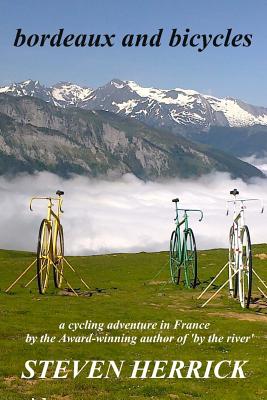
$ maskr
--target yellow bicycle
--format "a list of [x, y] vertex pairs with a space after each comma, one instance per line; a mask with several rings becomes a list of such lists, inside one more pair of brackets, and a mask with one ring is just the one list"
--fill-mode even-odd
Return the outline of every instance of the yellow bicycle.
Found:
[[[30, 203], [30, 210], [33, 211], [32, 204], [35, 200], [48, 200], [47, 211], [47, 217], [42, 220], [39, 231], [36, 258], [38, 287], [40, 294], [44, 294], [47, 290], [51, 266], [53, 270], [54, 283], [56, 288], [60, 288], [63, 280], [64, 258], [64, 241], [63, 228], [60, 222], [60, 217], [63, 212], [62, 207], [64, 192], [59, 190], [56, 193], [57, 197], [32, 197]], [[56, 206], [56, 210], [52, 210], [54, 206]]]
[[79, 279], [82, 284], [89, 290], [91, 289], [75, 269], [64, 256], [64, 241], [63, 228], [60, 221], [60, 217], [63, 212], [62, 207], [64, 192], [59, 190], [56, 193], [57, 197], [32, 197], [30, 201], [30, 210], [33, 211], [32, 205], [35, 200], [47, 200], [47, 217], [42, 220], [39, 230], [38, 239], [36, 259], [15, 279], [5, 291], [7, 293], [19, 282], [34, 265], [36, 262], [37, 272], [33, 278], [24, 286], [26, 288], [37, 278], [39, 293], [44, 294], [48, 288], [49, 276], [51, 268], [52, 266], [54, 282], [56, 288], [61, 288], [63, 280], [64, 280], [68, 288], [75, 296], [79, 295], [76, 289], [72, 287], [64, 275], [64, 266], [66, 265]]

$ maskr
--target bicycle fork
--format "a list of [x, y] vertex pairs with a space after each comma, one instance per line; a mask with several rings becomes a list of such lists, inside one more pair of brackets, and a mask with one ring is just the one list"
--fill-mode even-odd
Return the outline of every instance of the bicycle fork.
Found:
[[187, 241], [188, 227], [184, 229], [183, 236], [183, 241], [181, 257], [182, 263], [184, 267], [184, 271], [185, 281], [187, 287], [190, 287], [191, 285], [188, 268], [188, 261], [189, 261], [187, 249]]
[[235, 251], [234, 264], [235, 264], [233, 269], [234, 273], [238, 271], [237, 275], [238, 283], [239, 286], [240, 282], [240, 276], [242, 275], [244, 267], [243, 265], [242, 254], [243, 250], [242, 245], [242, 230], [245, 223], [244, 218], [244, 209], [242, 205], [240, 212], [236, 217], [236, 211], [235, 214], [233, 226], [234, 231]]

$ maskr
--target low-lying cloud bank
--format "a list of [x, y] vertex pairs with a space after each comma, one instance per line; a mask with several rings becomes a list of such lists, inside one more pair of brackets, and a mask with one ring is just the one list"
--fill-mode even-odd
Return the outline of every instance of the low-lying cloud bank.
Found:
[[267, 175], [267, 155], [265, 155], [265, 157], [258, 158], [257, 156], [253, 155], [249, 157], [242, 158], [242, 160], [249, 163], [253, 165], [259, 169], [266, 175]]
[[[190, 224], [194, 230], [198, 249], [221, 247], [227, 247], [232, 213], [226, 216], [226, 200], [230, 198], [229, 191], [235, 187], [238, 188], [242, 197], [259, 198], [267, 202], [267, 180], [257, 179], [248, 184], [240, 180], [232, 180], [228, 174], [217, 173], [193, 180], [185, 180], [175, 179], [162, 183], [149, 182], [145, 183], [128, 174], [116, 181], [100, 181], [78, 176], [65, 180], [45, 171], [34, 176], [22, 175], [11, 180], [1, 177], [0, 182], [1, 215], [0, 248], [30, 250], [36, 250], [38, 230], [41, 220], [46, 215], [46, 205], [44, 201], [34, 203], [34, 212], [29, 211], [29, 198], [34, 195], [54, 195], [57, 189], [65, 190], [63, 208], [65, 212], [62, 217], [65, 235], [65, 254], [83, 255], [116, 252], [159, 251], [168, 249], [170, 235], [174, 225], [174, 204], [170, 201], [175, 197], [180, 197], [180, 207], [203, 209], [204, 219], [199, 223], [196, 213], [190, 215]], [[248, 203], [246, 218], [251, 232], [252, 242], [257, 243], [267, 241], [267, 208], [265, 214], [260, 214], [260, 204]]]

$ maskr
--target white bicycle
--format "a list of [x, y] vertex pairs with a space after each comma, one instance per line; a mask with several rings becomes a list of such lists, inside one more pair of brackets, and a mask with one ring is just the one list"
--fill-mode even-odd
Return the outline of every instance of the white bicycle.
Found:
[[[228, 200], [228, 206], [231, 202], [233, 205], [233, 223], [230, 230], [229, 239], [229, 260], [228, 264], [229, 276], [229, 289], [230, 295], [234, 298], [239, 298], [240, 303], [243, 308], [249, 308], [251, 300], [252, 288], [252, 275], [253, 271], [252, 262], [252, 255], [250, 234], [248, 227], [245, 223], [245, 211], [246, 207], [244, 203], [252, 201], [261, 201], [258, 199], [238, 199], [235, 197], [239, 195], [238, 189], [234, 189], [229, 193], [234, 196], [234, 200]], [[227, 211], [227, 216], [229, 213], [229, 208]], [[263, 213], [263, 205], [261, 211]]]

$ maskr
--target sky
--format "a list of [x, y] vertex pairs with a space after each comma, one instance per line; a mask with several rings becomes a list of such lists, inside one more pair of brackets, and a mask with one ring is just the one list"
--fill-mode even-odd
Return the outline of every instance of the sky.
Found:
[[[28, 0], [23, 2], [19, 0], [1, 0], [0, 31], [0, 50], [1, 54], [0, 73], [0, 86], [32, 78], [46, 85], [51, 85], [60, 81], [68, 81], [94, 88], [102, 85], [114, 78], [133, 80], [144, 86], [163, 88], [172, 88], [177, 87], [195, 90], [220, 97], [228, 96], [238, 98], [255, 105], [267, 106], [267, 81], [266, 77], [267, 65], [266, 39], [267, 27], [266, 23], [267, 1], [261, 0], [254, 2], [247, 0], [226, 0], [219, 2], [212, 0], [193, 1], [167, 0], [103, 1], [89, 0], [79, 0], [75, 2], [69, 0], [45, 1]], [[115, 45], [110, 48], [79, 48], [23, 47], [15, 48], [13, 44], [18, 27], [28, 36], [34, 33], [54, 35], [62, 27], [65, 33], [115, 34]], [[252, 46], [236, 48], [210, 47], [200, 53], [194, 48], [168, 47], [168, 39], [174, 27], [183, 35], [188, 27], [192, 33], [209, 34], [225, 34], [228, 28], [232, 28], [235, 34], [253, 34]], [[157, 33], [159, 28], [163, 28], [162, 45], [157, 48], [121, 48], [120, 39], [128, 33], [146, 33], [150, 35]]]

